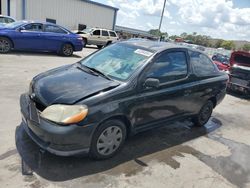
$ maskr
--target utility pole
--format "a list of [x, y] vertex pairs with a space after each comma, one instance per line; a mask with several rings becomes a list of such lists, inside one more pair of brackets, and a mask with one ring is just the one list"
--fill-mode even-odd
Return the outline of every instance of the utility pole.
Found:
[[[158, 28], [159, 32], [160, 32], [163, 18], [165, 9], [166, 1], [167, 0], [164, 0], [164, 4], [162, 10], [161, 19], [160, 17], [159, 30]], [[159, 40], [160, 42], [160, 39]]]

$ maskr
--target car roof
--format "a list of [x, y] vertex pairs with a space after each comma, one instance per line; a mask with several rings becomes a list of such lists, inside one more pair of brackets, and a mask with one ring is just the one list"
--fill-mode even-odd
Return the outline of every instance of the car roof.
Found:
[[200, 50], [198, 50], [184, 46], [179, 45], [174, 43], [168, 42], [153, 41], [145, 39], [140, 39], [136, 40], [129, 40], [121, 42], [122, 43], [124, 43], [136, 46], [143, 48], [149, 49], [149, 50], [157, 52], [162, 51], [168, 49], [174, 48], [185, 49], [189, 49], [193, 51], [196, 51], [202, 53]]
[[35, 23], [44, 24], [55, 25], [59, 26], [58, 25], [50, 22], [41, 21], [37, 20], [22, 20], [21, 22], [29, 24], [27, 23]]
[[0, 17], [10, 18], [14, 20], [15, 20], [13, 17], [5, 15], [1, 15], [0, 13]]

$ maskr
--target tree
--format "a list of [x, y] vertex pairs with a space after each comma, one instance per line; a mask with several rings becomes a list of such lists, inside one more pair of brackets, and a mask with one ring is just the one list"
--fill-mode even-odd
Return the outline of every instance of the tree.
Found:
[[222, 43], [223, 43], [223, 40], [222, 39], [218, 39], [220, 40], [216, 40], [218, 41], [216, 42], [214, 47], [216, 48], [220, 48]]
[[231, 50], [235, 48], [235, 45], [233, 41], [224, 41], [221, 43], [221, 47], [227, 49], [227, 50]]
[[187, 36], [187, 33], [185, 32], [180, 35], [184, 40]]
[[162, 37], [167, 38], [168, 37], [168, 33], [166, 32], [162, 32], [158, 30], [160, 29], [153, 29], [149, 30], [149, 33], [158, 37]]
[[244, 51], [250, 51], [250, 44], [248, 43], [249, 44], [244, 44], [242, 48]]

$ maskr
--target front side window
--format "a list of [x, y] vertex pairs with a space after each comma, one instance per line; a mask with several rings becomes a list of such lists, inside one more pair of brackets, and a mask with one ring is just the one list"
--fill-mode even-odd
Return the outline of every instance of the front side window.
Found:
[[106, 30], [102, 30], [102, 36], [109, 36], [108, 32]]
[[56, 33], [66, 34], [67, 32], [59, 27], [52, 25], [45, 25], [45, 30], [43, 31], [47, 32]]
[[111, 31], [109, 31], [111, 37], [117, 37], [115, 32]]
[[195, 75], [200, 76], [209, 76], [213, 75], [217, 72], [219, 71], [217, 69], [211, 60], [205, 55], [199, 52], [191, 51], [189, 51], [190, 59], [191, 65], [192, 63], [193, 70]]
[[43, 25], [42, 24], [34, 23], [32, 24], [28, 24], [24, 26], [24, 29], [27, 31], [42, 32], [43, 30]]
[[186, 77], [187, 75], [188, 69], [185, 52], [181, 51], [175, 51], [173, 52], [165, 52], [158, 57], [148, 71], [146, 77], [149, 78], [155, 78], [159, 79], [160, 83], [165, 83], [171, 81], [178, 80]]
[[95, 30], [94, 32], [93, 30], [93, 35], [100, 36], [100, 30]]
[[140, 67], [153, 55], [153, 52], [149, 50], [144, 50], [139, 47], [126, 44], [118, 43], [109, 46], [101, 50], [85, 59], [81, 60], [81, 64], [88, 67], [97, 69], [98, 70], [108, 76], [112, 78], [117, 80], [124, 81], [126, 80]]

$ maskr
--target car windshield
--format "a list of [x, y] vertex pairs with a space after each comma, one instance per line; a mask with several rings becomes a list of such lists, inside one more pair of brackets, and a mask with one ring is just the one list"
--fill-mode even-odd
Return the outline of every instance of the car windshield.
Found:
[[16, 21], [18, 22], [14, 22], [6, 24], [5, 27], [8, 28], [13, 29], [18, 27], [24, 24], [26, 24], [22, 21]]
[[94, 29], [90, 28], [87, 28], [81, 31], [85, 33], [89, 33]]
[[149, 58], [153, 53], [152, 51], [143, 49], [137, 46], [130, 45], [122, 43], [117, 43], [112, 45], [111, 45], [84, 59], [80, 62], [81, 64], [90, 68], [93, 68], [101, 72], [107, 76], [114, 79], [118, 80], [123, 81], [127, 80], [135, 71], [138, 68], [144, 64]]

